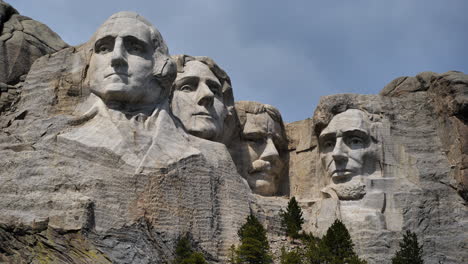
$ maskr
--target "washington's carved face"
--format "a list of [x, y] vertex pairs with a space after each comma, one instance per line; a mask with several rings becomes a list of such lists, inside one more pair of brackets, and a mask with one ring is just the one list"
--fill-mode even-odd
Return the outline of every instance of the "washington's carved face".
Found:
[[153, 70], [154, 60], [153, 55], [155, 48], [151, 36], [151, 32], [149, 27], [140, 21], [134, 18], [121, 17], [108, 20], [97, 30], [94, 46], [94, 50], [90, 62], [88, 73], [91, 91], [107, 102], [115, 102], [148, 104], [156, 102], [158, 100], [161, 90], [153, 78]]
[[246, 120], [242, 134], [242, 140], [241, 144], [243, 149], [244, 157], [244, 164], [251, 165], [247, 172], [247, 180], [254, 193], [265, 195], [274, 195], [278, 188], [279, 177], [285, 165], [280, 158], [279, 150], [284, 141], [281, 125], [270, 117], [268, 113], [264, 112], [259, 114], [253, 114], [247, 113]]
[[223, 102], [222, 86], [220, 82], [207, 65], [198, 61], [188, 61], [184, 67], [184, 72], [178, 74], [174, 86], [174, 90], [171, 105], [172, 112], [182, 123], [189, 133], [205, 139], [217, 141], [219, 140], [223, 131], [223, 124], [227, 114], [227, 109]]
[[365, 175], [372, 165], [369, 161], [373, 155], [371, 147], [372, 142], [369, 132], [370, 125], [367, 117], [365, 113], [359, 110], [350, 109], [335, 116], [328, 125], [321, 133], [319, 137], [319, 147], [321, 162], [323, 168], [335, 183], [345, 181], [356, 175]]

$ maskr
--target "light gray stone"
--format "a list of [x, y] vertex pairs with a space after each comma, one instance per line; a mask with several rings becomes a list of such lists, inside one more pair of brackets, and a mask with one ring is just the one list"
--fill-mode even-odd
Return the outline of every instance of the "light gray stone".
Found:
[[[317, 169], [315, 175], [311, 175], [312, 181], [321, 182], [326, 199], [316, 199], [314, 195], [302, 196], [300, 202], [309, 217], [304, 225], [305, 231], [310, 231], [319, 236], [323, 234], [334, 219], [341, 219], [349, 229], [359, 255], [371, 263], [388, 263], [396, 250], [404, 230], [410, 230], [417, 233], [419, 241], [423, 244], [425, 263], [464, 263], [468, 258], [465, 248], [468, 231], [468, 211], [465, 202], [451, 183], [455, 181], [448, 156], [439, 133], [438, 118], [434, 113], [436, 105], [426, 104], [433, 96], [429, 91], [434, 88], [432, 82], [427, 91], [420, 91], [409, 96], [387, 97], [372, 95], [356, 95], [348, 94], [328, 96], [322, 98], [314, 114], [313, 123], [315, 136], [319, 138], [319, 143], [323, 143], [319, 137], [322, 131], [333, 130], [339, 131], [339, 126], [353, 125], [357, 116], [361, 116], [360, 120], [367, 120], [361, 115], [346, 115], [351, 112], [358, 113], [366, 113], [368, 123], [372, 125], [369, 134], [375, 137], [378, 147], [375, 173], [353, 176], [349, 182], [357, 178], [362, 185], [356, 185], [358, 189], [365, 185], [365, 194], [357, 200], [344, 199], [338, 195], [333, 195], [336, 191], [336, 187], [320, 180], [324, 178], [324, 171]], [[338, 212], [334, 213], [331, 209], [327, 210], [328, 214], [324, 215], [321, 208], [327, 208], [321, 204], [334, 203], [338, 203]], [[333, 125], [333, 120], [339, 121]], [[339, 116], [346, 117], [340, 120]]]
[[0, 55], [0, 83], [13, 85], [19, 82], [21, 76], [27, 74], [31, 66], [36, 59], [44, 55], [58, 51], [68, 46], [59, 36], [45, 25], [32, 19], [21, 15], [12, 7], [8, 3], [1, 1], [0, 4]]
[[278, 110], [272, 106], [248, 101], [240, 101], [236, 103], [236, 109], [241, 129], [239, 142], [231, 150], [238, 169], [241, 174], [247, 181], [253, 192], [264, 196], [278, 195], [280, 191], [289, 189], [287, 181], [287, 140], [285, 135], [285, 131], [281, 116]]
[[[125, 12], [112, 16], [89, 42], [79, 47], [69, 48], [37, 60], [26, 78], [19, 101], [8, 111], [1, 115], [0, 152], [1, 159], [0, 184], [1, 202], [0, 223], [9, 228], [23, 227], [33, 230], [29, 239], [45, 236], [46, 232], [79, 233], [84, 245], [91, 245], [106, 259], [115, 263], [158, 263], [171, 261], [178, 237], [188, 233], [194, 242], [195, 249], [203, 252], [210, 262], [223, 262], [231, 245], [237, 242], [237, 230], [249, 213], [250, 188], [238, 173], [225, 145], [189, 135], [174, 121], [170, 113], [168, 98], [170, 78], [175, 79], [175, 66], [169, 58], [167, 50], [162, 39], [152, 26], [136, 14]], [[129, 34], [149, 32], [157, 38], [150, 38], [151, 56], [141, 55], [149, 61], [142, 62], [126, 47], [118, 46], [126, 39], [117, 34], [106, 38], [112, 27], [117, 25], [121, 28], [130, 25], [138, 27]], [[15, 242], [15, 236], [7, 236], [10, 240], [5, 242], [6, 247], [17, 245], [14, 255], [4, 256], [6, 261], [25, 260], [38, 248]], [[126, 72], [143, 65], [152, 65], [147, 68], [151, 84], [144, 78], [140, 80], [129, 78], [125, 83]], [[105, 54], [95, 52], [101, 41], [109, 41], [114, 45], [101, 49]], [[98, 56], [108, 56], [107, 48], [118, 54], [97, 60]], [[50, 253], [52, 260], [57, 261], [60, 256]], [[67, 262], [79, 263], [70, 255]], [[108, 79], [105, 71], [115, 72]], [[152, 93], [159, 88], [158, 96]], [[79, 247], [79, 252], [88, 252]], [[38, 224], [43, 227], [34, 229]]]
[[178, 72], [177, 77], [171, 89], [170, 102], [172, 112], [178, 119], [189, 133], [202, 138], [224, 143], [229, 145], [234, 133], [235, 124], [234, 101], [230, 80], [226, 73], [212, 60], [207, 57], [194, 57], [186, 55], [178, 55], [173, 57], [177, 64]]

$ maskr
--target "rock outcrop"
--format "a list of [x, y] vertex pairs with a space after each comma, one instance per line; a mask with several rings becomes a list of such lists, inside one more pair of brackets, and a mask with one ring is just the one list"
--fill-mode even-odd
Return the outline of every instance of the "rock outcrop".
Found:
[[45, 25], [28, 17], [20, 15], [17, 10], [7, 3], [0, 1], [0, 113], [9, 108], [17, 99], [25, 77], [34, 61], [44, 55], [56, 52], [68, 46], [59, 36]]
[[27, 74], [31, 66], [36, 59], [44, 55], [56, 52], [68, 46], [59, 36], [45, 25], [28, 17], [20, 15], [12, 6], [0, 0], [0, 66], [0, 83], [15, 84], [20, 81], [21, 76]]
[[187, 235], [194, 249], [202, 253], [210, 263], [225, 263], [231, 246], [238, 243], [237, 231], [249, 214], [254, 214], [266, 228], [273, 253], [278, 257], [281, 247], [294, 247], [286, 237], [279, 215], [291, 196], [295, 196], [304, 212], [304, 230], [320, 237], [336, 219], [341, 219], [349, 229], [358, 254], [370, 263], [389, 263], [405, 230], [414, 231], [423, 245], [425, 263], [468, 263], [468, 217], [468, 124], [468, 76], [460, 72], [435, 73], [429, 72], [395, 79], [377, 95], [340, 94], [322, 97], [312, 118], [284, 125], [278, 110], [270, 105], [245, 101], [234, 104], [230, 78], [214, 61], [206, 57], [171, 56], [161, 35], [151, 23], [133, 12], [120, 12], [110, 17], [84, 45], [70, 48], [44, 25], [22, 16], [8, 4], [0, 1], [0, 56], [0, 199], [0, 263], [170, 263], [174, 258], [175, 245], [180, 237]]
[[[466, 199], [464, 181], [463, 151], [466, 138], [462, 133], [466, 128], [465, 100], [468, 89], [465, 74], [458, 72], [450, 72], [443, 74], [423, 73], [415, 77], [398, 78], [384, 88], [380, 95], [359, 95], [347, 94], [322, 97], [313, 118], [286, 125], [290, 140], [290, 168], [291, 194], [301, 198], [307, 221], [305, 229], [319, 236], [323, 234], [335, 219], [342, 219], [350, 231], [360, 256], [372, 263], [387, 262], [394, 253], [403, 230], [411, 230], [417, 233], [424, 246], [424, 258], [426, 263], [465, 263], [468, 258], [465, 248], [468, 230]], [[324, 199], [317, 196], [327, 185], [327, 177], [320, 171], [319, 144], [315, 141], [323, 128], [337, 115], [349, 109], [356, 109], [367, 113], [375, 124], [373, 132], [380, 147], [378, 175], [374, 174], [365, 176], [365, 195], [357, 200], [342, 199], [338, 197]], [[307, 147], [299, 147], [303, 134], [316, 139], [308, 142]], [[307, 186], [315, 191], [309, 193], [293, 186], [303, 186], [305, 180]], [[308, 156], [314, 156], [304, 165], [301, 159]]]

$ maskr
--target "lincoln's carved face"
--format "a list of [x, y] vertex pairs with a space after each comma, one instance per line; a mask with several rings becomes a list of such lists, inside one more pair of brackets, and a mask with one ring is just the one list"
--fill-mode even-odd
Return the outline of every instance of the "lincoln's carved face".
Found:
[[370, 122], [366, 114], [362, 111], [354, 109], [350, 109], [335, 116], [324, 130], [320, 133], [319, 140], [319, 149], [322, 168], [335, 183], [343, 182], [348, 180], [354, 176], [368, 174], [372, 168], [371, 160], [375, 157], [371, 147], [373, 143], [370, 134]]
[[91, 91], [107, 102], [135, 103], [142, 104], [149, 104], [157, 101], [161, 92], [161, 88], [157, 84], [153, 76], [153, 72], [154, 60], [153, 55], [155, 48], [152, 39], [152, 34], [149, 26], [135, 18], [129, 17], [119, 17], [109, 19], [100, 27], [95, 35], [95, 39], [92, 56], [90, 62], [88, 73]]
[[278, 187], [280, 175], [285, 165], [280, 157], [280, 147], [285, 141], [281, 125], [276, 120], [275, 122], [267, 112], [256, 114], [246, 113], [246, 121], [242, 133], [241, 146], [243, 150], [243, 160], [247, 170], [244, 176], [248, 182], [254, 193], [267, 196], [276, 194]]
[[210, 140], [218, 141], [223, 131], [223, 126], [224, 120], [227, 114], [227, 109], [223, 102], [222, 86], [220, 82], [208, 66], [201, 62], [194, 60], [186, 63], [184, 67], [184, 71], [178, 74], [174, 86], [174, 90], [171, 105], [172, 112], [182, 123], [189, 133], [202, 138]]

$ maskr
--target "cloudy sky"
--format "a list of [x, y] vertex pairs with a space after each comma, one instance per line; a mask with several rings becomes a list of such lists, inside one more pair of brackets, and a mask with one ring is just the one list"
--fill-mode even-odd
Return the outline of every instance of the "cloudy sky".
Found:
[[304, 0], [293, 1], [259, 0], [105, 0], [6, 0], [22, 14], [44, 23], [57, 33], [69, 44], [76, 45], [87, 41], [102, 22], [115, 12], [124, 10], [135, 11], [148, 19], [160, 30], [169, 47], [171, 54], [203, 55], [212, 57], [231, 77], [236, 100], [251, 100], [270, 104], [279, 108], [286, 122], [301, 120], [311, 116], [321, 96], [339, 93], [352, 93], [375, 94], [394, 78], [401, 76], [413, 76], [422, 71], [446, 72], [452, 69], [468, 73], [468, 0], [332, 0], [326, 1]]

